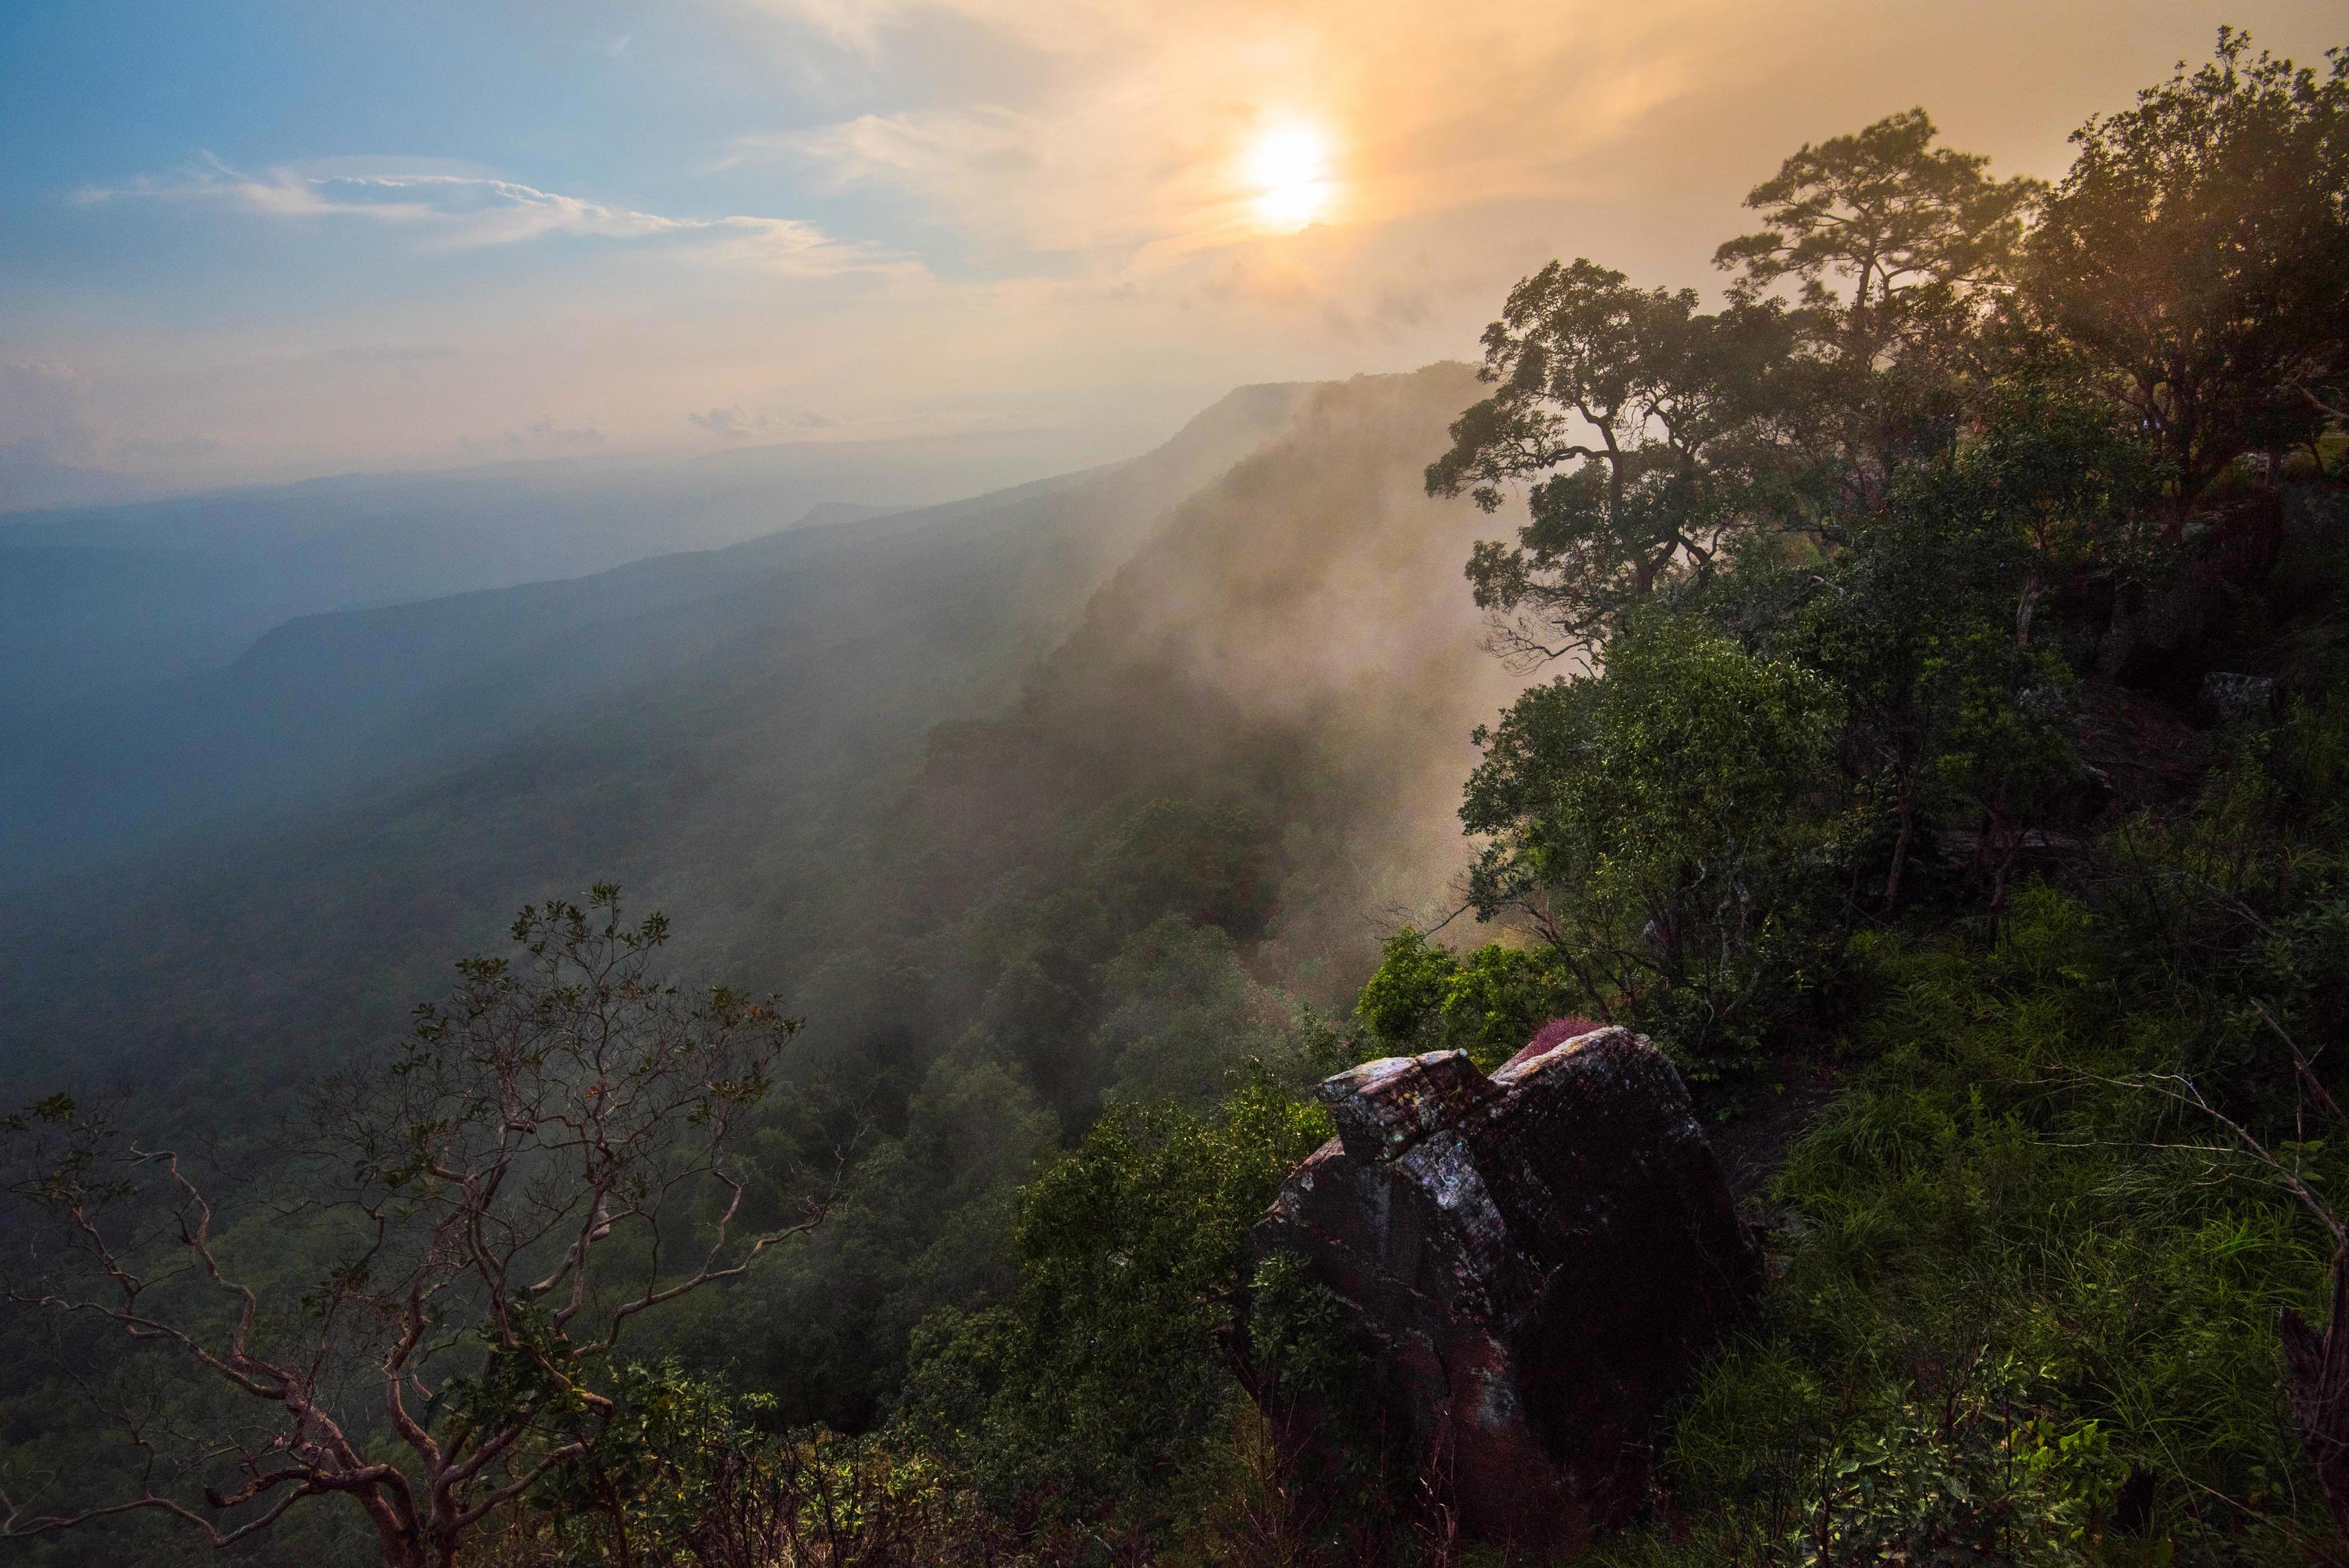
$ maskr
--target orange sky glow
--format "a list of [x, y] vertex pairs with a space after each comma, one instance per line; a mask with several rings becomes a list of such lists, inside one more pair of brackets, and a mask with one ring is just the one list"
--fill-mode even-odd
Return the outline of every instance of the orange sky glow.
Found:
[[0, 211], [0, 233], [37, 227], [47, 252], [0, 238], [0, 444], [193, 480], [465, 462], [497, 431], [517, 455], [558, 455], [557, 436], [607, 452], [695, 450], [762, 432], [826, 439], [1040, 429], [1071, 465], [1131, 451], [1237, 382], [1337, 376], [1466, 356], [1510, 284], [1551, 258], [1588, 254], [1644, 281], [1717, 289], [1712, 246], [1741, 228], [1740, 196], [1795, 147], [1921, 103], [1954, 145], [1992, 155], [1995, 173], [2059, 174], [2070, 129], [2208, 46], [2221, 19], [2304, 61], [2346, 36], [2336, 5], [2280, 0], [2226, 5], [2138, 0], [1888, 5], [1879, 1], [1577, 0], [700, 0], [655, 6], [601, 0], [594, 7], [522, 7], [505, 20], [515, 51], [585, 74], [635, 131], [574, 143], [443, 118], [410, 133], [329, 103], [299, 132], [188, 127], [171, 158], [99, 160]]

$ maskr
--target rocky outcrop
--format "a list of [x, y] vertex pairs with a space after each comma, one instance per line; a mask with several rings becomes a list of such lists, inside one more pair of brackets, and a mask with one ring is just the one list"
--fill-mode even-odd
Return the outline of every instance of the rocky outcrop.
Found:
[[[1342, 1302], [1357, 1341], [1369, 1350], [1382, 1430], [1412, 1450], [1392, 1459], [1430, 1474], [1471, 1537], [1551, 1550], [1578, 1548], [1596, 1528], [1629, 1521], [1646, 1501], [1654, 1421], [1710, 1343], [1751, 1304], [1761, 1268], [1677, 1072], [1652, 1043], [1620, 1027], [1574, 1033], [1554, 1025], [1488, 1079], [1458, 1051], [1372, 1061], [1327, 1080], [1320, 1088], [1340, 1134], [1295, 1170], [1255, 1233], [1258, 1255], [1291, 1252]], [[1305, 1450], [1332, 1440], [1324, 1431], [1306, 1439]]]
[[2199, 694], [2199, 710], [2206, 720], [2219, 725], [2239, 723], [2266, 717], [2276, 706], [2275, 681], [2271, 677], [2231, 672], [2211, 671], [2204, 673]]

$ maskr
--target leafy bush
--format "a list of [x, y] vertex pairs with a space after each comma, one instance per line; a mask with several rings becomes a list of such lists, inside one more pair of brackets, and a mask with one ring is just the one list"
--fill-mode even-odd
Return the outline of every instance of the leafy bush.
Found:
[[1573, 992], [1555, 960], [1542, 952], [1488, 944], [1458, 957], [1406, 926], [1387, 941], [1379, 968], [1360, 994], [1356, 1016], [1381, 1046], [1399, 1055], [1462, 1048], [1482, 1070], [1491, 1072], [1523, 1046], [1540, 1026], [1564, 1010]]
[[1470, 884], [1480, 915], [1522, 911], [1548, 943], [1576, 996], [1602, 1011], [1647, 1010], [1690, 1061], [1734, 1054], [1753, 1042], [1749, 1018], [1764, 985], [1798, 967], [1768, 961], [1785, 927], [1777, 914], [1809, 825], [1801, 808], [1824, 760], [1838, 704], [1831, 686], [1793, 661], [1752, 654], [1699, 620], [1648, 614], [1609, 647], [1603, 674], [1532, 687], [1493, 730], [1477, 732], [1485, 757], [1467, 784], [1461, 817], [1470, 831], [1491, 835]]
[[1056, 1522], [1112, 1542], [1165, 1533], [1222, 1485], [1237, 1387], [1230, 1360], [1250, 1277], [1249, 1232], [1290, 1168], [1331, 1134], [1326, 1113], [1260, 1078], [1238, 1089], [1212, 1119], [1174, 1109], [1114, 1105], [1071, 1152], [1023, 1192], [1017, 1231], [1020, 1281], [1009, 1305], [936, 1314], [917, 1332], [905, 1413], [908, 1431], [974, 1477], [983, 1495], [1006, 1518]]

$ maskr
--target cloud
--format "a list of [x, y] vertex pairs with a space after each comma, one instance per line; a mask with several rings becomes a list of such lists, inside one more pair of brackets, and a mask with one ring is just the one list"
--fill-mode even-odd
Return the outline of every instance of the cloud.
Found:
[[736, 438], [747, 437], [752, 430], [764, 428], [767, 422], [763, 416], [753, 421], [738, 405], [730, 407], [712, 407], [705, 411], [688, 413], [688, 422], [711, 434]]
[[779, 429], [805, 431], [831, 428], [838, 421], [819, 412], [802, 410], [781, 415], [749, 414], [738, 404], [687, 413], [687, 422], [710, 434], [730, 439], [740, 439]]
[[[1342, 376], [1469, 353], [1511, 284], [1554, 256], [1591, 255], [1650, 283], [1713, 284], [1713, 246], [1748, 225], [1736, 202], [1789, 150], [1920, 101], [2000, 171], [2060, 172], [2069, 126], [2208, 43], [2200, 22], [2142, 23], [2127, 0], [1927, 8], [1836, 0], [1764, 6], [1664, 0], [1632, 8], [1588, 0], [694, 0], [638, 33], [621, 67], [595, 54], [594, 27], [556, 27], [551, 55], [612, 96], [608, 127], [456, 118], [445, 129], [517, 160], [547, 135], [583, 167], [628, 170], [526, 184], [489, 165], [305, 158], [293, 143], [86, 193], [109, 216], [74, 245], [20, 247], [31, 287], [0, 299], [0, 359], [70, 363], [79, 380], [0, 391], [0, 437], [93, 461], [203, 433], [225, 449], [178, 465], [209, 481], [563, 450], [556, 429], [593, 428], [607, 450], [710, 449], [767, 439], [937, 434], [990, 418], [1055, 432], [1034, 445], [1071, 467], [1139, 448], [1236, 382]], [[1254, 222], [1247, 152], [1264, 129], [1301, 120], [1327, 134], [1336, 197], [1319, 223], [1274, 233]], [[169, 205], [264, 236], [347, 241], [328, 265], [311, 244], [180, 245], [124, 216]], [[316, 71], [290, 63], [284, 101], [316, 94]], [[792, 410], [822, 408], [843, 423], [821, 428]], [[563, 410], [533, 432], [524, 409]], [[110, 264], [70, 276], [85, 253]]]
[[208, 155], [204, 160], [170, 178], [147, 177], [122, 187], [84, 189], [77, 199], [85, 205], [128, 200], [207, 203], [265, 218], [341, 218], [413, 228], [428, 249], [456, 251], [567, 236], [618, 241], [681, 241], [700, 258], [794, 275], [918, 272], [918, 264], [874, 245], [838, 241], [815, 225], [797, 220], [743, 215], [683, 218], [616, 207], [492, 176], [439, 171], [374, 172], [310, 171], [285, 165], [254, 175]]
[[490, 438], [460, 437], [459, 446], [468, 456], [483, 457], [572, 453], [600, 449], [605, 445], [605, 436], [596, 427], [560, 428], [551, 416], [543, 416], [519, 428], [510, 428]]
[[1034, 253], [1100, 253], [1140, 267], [1260, 238], [1247, 150], [1268, 129], [1299, 121], [1322, 129], [1332, 145], [1330, 225], [1366, 226], [1503, 200], [1559, 198], [1590, 183], [1594, 154], [1627, 136], [1655, 110], [1728, 77], [1765, 67], [1767, 23], [1694, 0], [1665, 0], [1630, 10], [1593, 0], [1525, 0], [1440, 8], [1417, 0], [1196, 0], [1174, 9], [1133, 6], [1120, 0], [744, 0], [838, 42], [892, 58], [926, 47], [922, 20], [945, 15], [986, 31], [1026, 63], [1020, 72], [972, 79], [942, 102], [735, 139], [726, 161], [778, 160], [814, 170], [842, 186], [896, 191], [987, 247]]
[[795, 24], [838, 46], [869, 53], [876, 47], [884, 26], [903, 8], [890, 0], [750, 0], [750, 9], [762, 11]]
[[314, 357], [340, 364], [361, 365], [403, 366], [451, 361], [461, 357], [463, 351], [451, 344], [353, 344], [316, 350]]

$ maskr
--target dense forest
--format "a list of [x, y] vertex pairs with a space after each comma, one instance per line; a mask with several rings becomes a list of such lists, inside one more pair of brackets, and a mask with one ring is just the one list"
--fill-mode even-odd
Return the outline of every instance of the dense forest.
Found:
[[[294, 627], [367, 702], [367, 727], [267, 735], [321, 780], [438, 757], [376, 798], [306, 796], [203, 850], [177, 846], [34, 890], [8, 917], [7, 1353], [0, 1367], [0, 1548], [26, 1562], [688, 1564], [1501, 1563], [1459, 1537], [1443, 1465], [1348, 1414], [1368, 1356], [1327, 1291], [1248, 1243], [1283, 1178], [1333, 1131], [1313, 1084], [1363, 1059], [1456, 1049], [1491, 1069], [1558, 1016], [1629, 1026], [1670, 1054], [1721, 1154], [1767, 1268], [1759, 1305], [1676, 1398], [1637, 1523], [1598, 1542], [1605, 1563], [2272, 1563], [2349, 1558], [2349, 52], [2299, 67], [2222, 30], [2215, 55], [2084, 124], [2062, 180], [2001, 179], [1914, 110], [1798, 150], [1752, 191], [1718, 304], [1577, 258], [1525, 278], [1466, 366], [1242, 394], [1152, 459], [958, 508], [841, 521], [570, 583], [427, 605]], [[401, 932], [460, 891], [531, 903], [453, 973]], [[285, 711], [265, 640], [167, 740], [195, 769], [208, 728]], [[1309, 1464], [1264, 1413], [1269, 1385], [1312, 1390], [1346, 1436], [1340, 1460]], [[545, 822], [606, 823], [601, 866], [559, 861]]]

